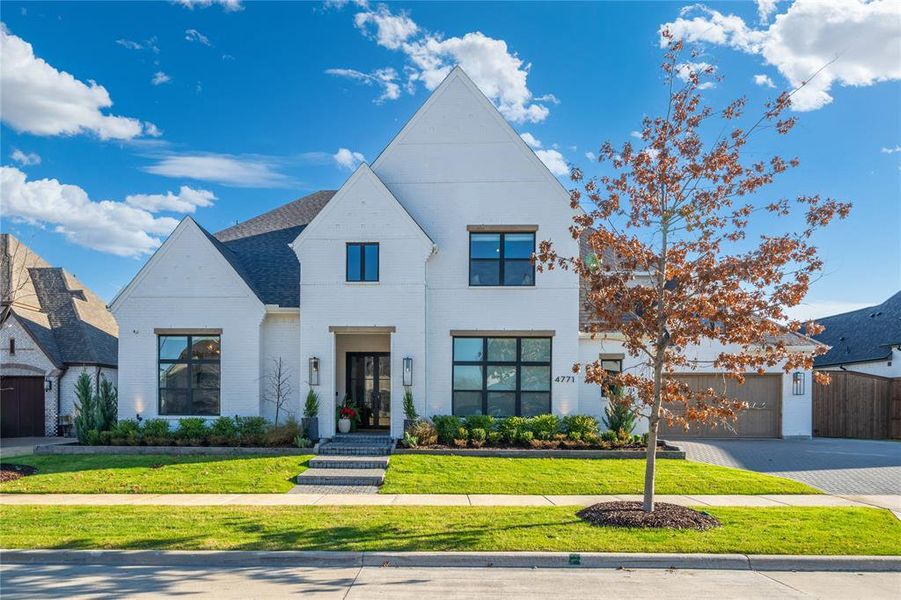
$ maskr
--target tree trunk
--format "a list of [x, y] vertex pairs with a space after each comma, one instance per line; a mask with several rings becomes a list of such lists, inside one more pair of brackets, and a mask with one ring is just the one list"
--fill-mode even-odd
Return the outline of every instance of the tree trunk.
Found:
[[646, 454], [646, 470], [645, 474], [643, 508], [644, 512], [652, 512], [654, 508], [655, 486], [656, 456], [656, 450], [660, 410], [662, 402], [662, 365], [658, 364], [655, 368], [654, 391], [654, 401], [649, 419], [649, 429]]

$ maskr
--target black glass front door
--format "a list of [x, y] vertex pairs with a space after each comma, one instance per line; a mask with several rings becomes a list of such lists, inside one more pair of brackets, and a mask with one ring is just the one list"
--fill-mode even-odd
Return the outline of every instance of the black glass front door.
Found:
[[390, 353], [347, 353], [347, 375], [346, 388], [352, 405], [358, 408], [360, 415], [359, 427], [366, 429], [387, 429], [390, 425]]

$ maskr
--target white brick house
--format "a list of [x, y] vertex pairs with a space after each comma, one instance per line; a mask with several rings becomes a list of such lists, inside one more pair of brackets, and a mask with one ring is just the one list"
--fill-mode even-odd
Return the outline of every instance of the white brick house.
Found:
[[[615, 369], [630, 365], [613, 333], [602, 341], [580, 333], [579, 281], [573, 273], [557, 270], [537, 274], [528, 259], [539, 240], [551, 239], [562, 256], [580, 251], [569, 232], [573, 215], [567, 192], [459, 67], [451, 73], [370, 166], [363, 163], [337, 192], [318, 192], [213, 235], [187, 217], [111, 305], [122, 331], [119, 344], [120, 416], [272, 415], [265, 380], [274, 358], [287, 363], [295, 390], [290, 409], [297, 415], [311, 383], [321, 398], [320, 433], [327, 437], [335, 432], [335, 407], [346, 395], [363, 409], [364, 425], [385, 428], [394, 438], [403, 434], [402, 391], [409, 386], [420, 415], [483, 412], [503, 416], [514, 414], [602, 414], [605, 403], [598, 390], [572, 375], [572, 364], [605, 355]], [[766, 415], [747, 430], [775, 436], [810, 434], [810, 388], [792, 396], [791, 378], [775, 370], [761, 390], [773, 389]]]

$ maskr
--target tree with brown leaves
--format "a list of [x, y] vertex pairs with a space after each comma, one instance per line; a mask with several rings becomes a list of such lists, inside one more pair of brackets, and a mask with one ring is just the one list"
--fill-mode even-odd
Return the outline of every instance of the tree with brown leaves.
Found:
[[[785, 92], [766, 105], [762, 114], [743, 129], [746, 100], [742, 97], [717, 112], [702, 102], [704, 82], [716, 76], [713, 68], [703, 63], [680, 63], [684, 43], [663, 32], [668, 43], [662, 70], [669, 97], [664, 115], [644, 119], [639, 148], [628, 141], [617, 148], [607, 141], [600, 149], [598, 161], [611, 163], [616, 174], [588, 177], [575, 168], [570, 176], [577, 186], [571, 193], [572, 208], [580, 209], [570, 233], [591, 248], [590, 256], [559, 257], [550, 241], [541, 241], [536, 257], [539, 269], [572, 268], [587, 284], [587, 306], [595, 318], [592, 334], [617, 330], [623, 338], [624, 349], [638, 363], [620, 373], [605, 372], [599, 361], [581, 366], [587, 382], [629, 390], [622, 399], [647, 416], [649, 424], [644, 510], [653, 512], [656, 446], [659, 424], [727, 423], [747, 405], [725, 394], [726, 377], [742, 383], [745, 374], [780, 366], [785, 372], [810, 368], [818, 350], [796, 351], [785, 342], [802, 331], [815, 335], [821, 327], [789, 318], [785, 309], [799, 304], [823, 266], [811, 239], [815, 231], [848, 214], [851, 205], [817, 195], [802, 195], [791, 201], [765, 199], [759, 191], [799, 161], [776, 156], [754, 162], [741, 157], [751, 136], [788, 134], [796, 118], [784, 116], [794, 92]], [[757, 241], [749, 238], [748, 227], [754, 217], [767, 214], [773, 222], [790, 216], [794, 209], [802, 213], [806, 223], [796, 232], [779, 232], [771, 222]], [[701, 368], [724, 373], [723, 389], [696, 391], [669, 375]], [[690, 349], [711, 341], [721, 348], [715, 359], [701, 365]]]

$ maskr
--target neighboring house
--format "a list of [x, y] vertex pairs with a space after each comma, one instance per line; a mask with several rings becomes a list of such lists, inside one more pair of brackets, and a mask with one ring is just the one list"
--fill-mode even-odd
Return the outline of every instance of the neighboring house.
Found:
[[[321, 191], [213, 235], [186, 217], [110, 306], [123, 329], [120, 345], [119, 417], [262, 415], [271, 418], [274, 410], [269, 382], [273, 362], [281, 357], [292, 379], [291, 411], [299, 414], [302, 397], [311, 386], [321, 396], [320, 433], [327, 437], [335, 433], [335, 407], [345, 396], [362, 409], [362, 427], [382, 428], [395, 437], [403, 435], [402, 395], [409, 387], [420, 415], [488, 413], [499, 416], [551, 413], [601, 415], [606, 404], [597, 386], [584, 384], [572, 371], [572, 364], [603, 358], [612, 370], [633, 366], [615, 332], [592, 338], [585, 311], [580, 310], [580, 284], [574, 272], [558, 269], [538, 273], [529, 260], [537, 241], [551, 239], [560, 255], [574, 255], [581, 250], [569, 231], [574, 213], [565, 189], [459, 67], [454, 69], [371, 165], [362, 164], [337, 192]], [[775, 368], [765, 375], [752, 375], [736, 395], [760, 402], [739, 421], [736, 434], [719, 430], [718, 435], [810, 436], [810, 386], [792, 387], [792, 377]], [[808, 350], [814, 342], [792, 335], [786, 342]], [[711, 360], [720, 348], [697, 348], [698, 357]], [[713, 374], [687, 376], [700, 385], [718, 378]]]
[[830, 351], [815, 358], [814, 369], [851, 371], [892, 378], [901, 377], [901, 292], [897, 292], [882, 304], [815, 320], [826, 328], [814, 338], [830, 347]]
[[103, 301], [65, 270], [53, 267], [12, 235], [0, 233], [0, 288], [2, 295], [0, 325], [0, 434], [4, 437], [35, 436], [54, 436], [68, 428], [75, 413], [75, 382], [82, 372], [88, 372], [95, 387], [103, 376], [116, 384], [118, 326]]

